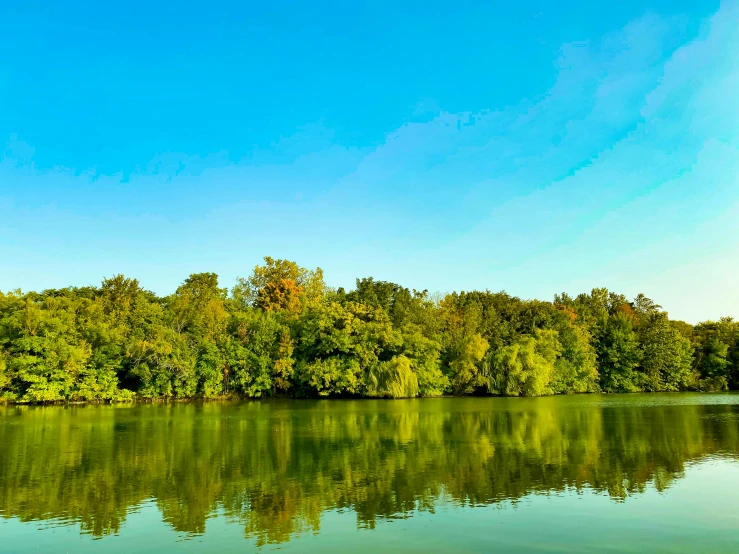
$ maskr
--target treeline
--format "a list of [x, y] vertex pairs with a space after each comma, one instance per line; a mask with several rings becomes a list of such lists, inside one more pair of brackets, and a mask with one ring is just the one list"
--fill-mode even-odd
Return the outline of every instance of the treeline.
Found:
[[172, 295], [162, 298], [141, 288], [137, 280], [119, 276], [104, 280], [101, 286], [0, 294], [0, 398], [10, 402], [115, 401], [135, 399], [286, 395], [298, 397], [333, 396], [403, 397], [476, 394], [531, 396], [568, 393], [703, 390], [725, 390], [739, 387], [739, 324], [729, 318], [694, 325], [670, 320], [661, 307], [641, 294], [632, 301], [601, 288], [579, 296], [557, 295], [552, 302], [519, 299], [504, 292], [460, 292], [440, 297], [371, 278], [357, 279], [355, 291], [327, 288], [320, 269], [309, 271], [290, 261], [267, 258], [248, 279], [241, 278], [231, 290], [219, 287], [217, 275], [209, 273], [192, 274]]

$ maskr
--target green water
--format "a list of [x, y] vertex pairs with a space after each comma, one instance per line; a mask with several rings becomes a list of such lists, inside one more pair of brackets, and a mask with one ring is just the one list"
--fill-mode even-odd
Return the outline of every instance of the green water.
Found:
[[0, 552], [247, 552], [251, 551], [350, 552], [612, 551], [737, 552], [739, 548], [739, 394], [596, 395], [529, 399], [469, 398], [396, 401], [287, 401], [158, 405], [0, 408]]

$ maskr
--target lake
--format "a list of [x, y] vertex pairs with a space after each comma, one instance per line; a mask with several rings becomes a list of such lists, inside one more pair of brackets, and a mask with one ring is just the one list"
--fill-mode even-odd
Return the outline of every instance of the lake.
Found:
[[739, 552], [739, 394], [678, 394], [590, 395], [537, 398], [455, 398], [396, 400], [311, 400], [34, 407], [0, 406], [0, 552], [252, 552], [375, 552], [590, 551]]

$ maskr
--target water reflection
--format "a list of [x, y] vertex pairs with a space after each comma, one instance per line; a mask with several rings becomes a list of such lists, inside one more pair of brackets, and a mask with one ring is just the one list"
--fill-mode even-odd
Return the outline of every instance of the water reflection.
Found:
[[418, 510], [432, 510], [441, 499], [465, 506], [514, 501], [532, 492], [547, 494], [588, 488], [607, 494], [617, 502], [642, 491], [650, 484], [662, 491], [681, 476], [687, 463], [710, 456], [737, 457], [739, 446], [739, 396], [654, 395], [626, 397], [593, 396], [528, 399], [463, 398], [398, 401], [306, 401], [30, 408], [9, 407], [0, 412], [0, 515], [28, 521], [57, 519], [80, 525], [82, 531], [98, 536], [117, 532], [131, 510], [152, 499], [166, 523], [179, 532], [204, 533], [208, 518], [219, 512], [243, 527], [246, 535], [262, 542], [286, 541], [293, 533], [317, 529], [324, 510], [350, 508], [356, 512], [359, 526], [373, 527], [378, 519], [409, 515]]

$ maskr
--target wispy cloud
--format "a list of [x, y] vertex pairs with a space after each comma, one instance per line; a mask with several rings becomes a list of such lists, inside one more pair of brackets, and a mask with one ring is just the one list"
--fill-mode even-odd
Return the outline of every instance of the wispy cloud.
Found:
[[[574, 290], [598, 283], [624, 288], [634, 294], [648, 287], [660, 293], [664, 304], [675, 307], [676, 316], [697, 320], [704, 314], [739, 313], [739, 293], [711, 270], [714, 265], [726, 266], [726, 257], [734, 258], [739, 244], [739, 204], [738, 97], [734, 93], [739, 75], [739, 58], [730, 54], [739, 51], [738, 8], [735, 3], [726, 4], [705, 26], [698, 38], [677, 48], [663, 63], [654, 63], [652, 52], [623, 40], [625, 51], [614, 53], [614, 60], [625, 59], [634, 70], [615, 76], [609, 71], [596, 90], [611, 89], [611, 83], [625, 83], [614, 97], [601, 95], [603, 104], [567, 126], [568, 132], [562, 143], [549, 147], [547, 155], [529, 157], [520, 171], [492, 181], [490, 187], [524, 177], [531, 192], [493, 205], [488, 218], [476, 223], [470, 231], [439, 248], [424, 253], [422, 259], [446, 259], [449, 267], [476, 268], [470, 278], [453, 271], [444, 277], [452, 282], [466, 281], [479, 287], [479, 275], [489, 276], [491, 288], [508, 287], [519, 293], [545, 295], [556, 291], [555, 285]], [[604, 125], [609, 103], [622, 116], [619, 139], [602, 143], [590, 139]], [[699, 287], [715, 291], [699, 305], [686, 300], [699, 284], [694, 277], [698, 259], [706, 279]], [[649, 45], [648, 30], [662, 27], [650, 17], [623, 32], [625, 36], [640, 36]], [[567, 176], [549, 181], [557, 169], [537, 167], [559, 156], [573, 164]], [[578, 164], [575, 156], [589, 148], [594, 149]], [[639, 64], [632, 49], [636, 48], [646, 64]], [[485, 194], [477, 194], [475, 200], [484, 203]], [[628, 109], [618, 111], [627, 98]]]
[[[575, 291], [601, 284], [632, 293], [652, 293], [678, 316], [693, 320], [728, 312], [739, 314], [739, 299], [718, 273], [707, 271], [703, 290], [712, 291], [695, 310], [684, 297], [694, 285], [696, 268], [726, 267], [726, 257], [739, 248], [736, 222], [739, 163], [739, 57], [739, 4], [727, 1], [694, 37], [687, 38], [687, 20], [650, 14], [599, 40], [562, 46], [552, 87], [540, 96], [478, 112], [447, 112], [429, 97], [422, 100], [409, 122], [388, 133], [383, 143], [371, 149], [347, 148], [319, 123], [237, 161], [226, 152], [193, 157], [175, 153], [161, 154], [132, 175], [100, 175], [93, 170], [41, 170], [33, 166], [32, 151], [15, 142], [0, 162], [1, 232], [21, 242], [33, 237], [39, 247], [50, 238], [44, 227], [64, 224], [63, 248], [76, 248], [91, 267], [114, 267], [117, 258], [139, 256], [141, 271], [157, 260], [182, 260], [166, 272], [186, 271], [189, 258], [232, 279], [266, 253], [297, 258], [306, 265], [321, 264], [338, 283], [349, 284], [356, 275], [371, 274], [429, 288], [507, 288], [520, 295], [546, 297], [563, 289]], [[94, 203], [96, 191], [115, 191]], [[8, 246], [0, 255], [19, 255]], [[36, 264], [52, 263], [47, 254]], [[87, 208], [77, 208], [84, 195]], [[170, 285], [171, 276], [158, 282]]]

